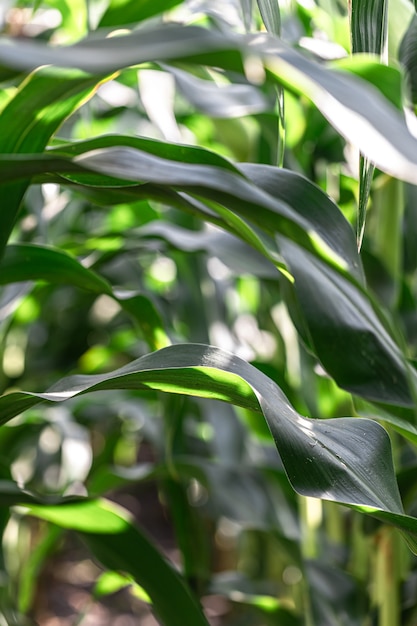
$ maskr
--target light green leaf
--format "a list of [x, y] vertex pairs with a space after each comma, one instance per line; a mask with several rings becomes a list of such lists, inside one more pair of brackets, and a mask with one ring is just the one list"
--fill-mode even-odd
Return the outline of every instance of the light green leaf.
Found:
[[99, 27], [105, 27], [126, 25], [143, 21], [170, 9], [181, 3], [180, 0], [140, 0], [140, 3], [136, 0], [111, 0], [99, 23]]
[[154, 609], [164, 626], [183, 626], [185, 616], [194, 626], [209, 626], [197, 602], [188, 590], [179, 574], [160, 554], [153, 545], [132, 522], [126, 513], [111, 502], [103, 500], [86, 500], [73, 503], [66, 503], [59, 506], [29, 506], [27, 510], [30, 514], [67, 529], [74, 530], [81, 534], [95, 556], [109, 570], [120, 570], [132, 576], [139, 585], [144, 588], [152, 601]]

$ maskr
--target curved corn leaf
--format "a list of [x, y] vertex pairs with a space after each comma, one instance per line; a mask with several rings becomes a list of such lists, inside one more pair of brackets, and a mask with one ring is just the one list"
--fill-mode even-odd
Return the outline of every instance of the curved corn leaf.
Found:
[[147, 592], [157, 615], [165, 626], [183, 626], [185, 620], [196, 626], [209, 626], [197, 602], [188, 590], [181, 577], [159, 552], [150, 541], [132, 522], [126, 512], [109, 501], [101, 500], [85, 500], [71, 503], [64, 503], [58, 506], [30, 506], [26, 509], [30, 514], [55, 524], [63, 528], [74, 530], [81, 534], [95, 556], [109, 570], [120, 570], [132, 576], [137, 583]]
[[110, 296], [138, 323], [151, 349], [157, 349], [168, 345], [169, 341], [164, 331], [162, 320], [152, 301], [144, 295], [136, 292], [113, 288], [110, 283], [94, 271], [83, 266], [77, 259], [58, 249], [41, 245], [25, 244], [8, 244], [3, 257], [0, 261], [0, 284], [5, 284], [39, 280], [44, 280], [51, 283], [66, 284], [98, 294], [105, 294]]
[[107, 281], [94, 272], [84, 267], [79, 261], [63, 251], [49, 247], [31, 244], [11, 244], [6, 247], [4, 255], [0, 262], [0, 284], [6, 284], [31, 280], [45, 280], [49, 282], [56, 282], [62, 284], [70, 284], [86, 290], [100, 294], [104, 293], [110, 295], [112, 294], [111, 287]]
[[278, 386], [265, 375], [243, 360], [218, 348], [197, 344], [171, 346], [145, 356], [117, 370], [105, 374], [64, 378], [44, 393], [16, 392], [0, 397], [0, 421], [4, 423], [18, 413], [42, 401], [58, 402], [93, 391], [116, 389], [151, 389], [218, 399], [262, 412], [272, 433], [289, 479], [294, 489], [301, 494], [336, 501], [376, 515], [406, 531], [417, 535], [417, 521], [404, 515], [394, 473], [389, 439], [385, 430], [376, 422], [359, 418], [342, 418], [331, 420], [317, 420], [304, 418], [296, 412]]
[[39, 65], [50, 64], [61, 67], [74, 67], [98, 75], [108, 74], [126, 67], [150, 61], [154, 62], [178, 60], [197, 62], [243, 73], [242, 55], [254, 55], [263, 59], [270, 72], [269, 79], [274, 76], [277, 81], [292, 90], [310, 98], [335, 128], [350, 142], [357, 146], [363, 154], [381, 169], [400, 179], [412, 182], [417, 182], [417, 140], [409, 131], [403, 117], [376, 90], [357, 78], [332, 70], [305, 57], [285, 43], [272, 35], [240, 35], [222, 33], [201, 28], [166, 25], [142, 29], [124, 36], [106, 38], [98, 36], [64, 48], [52, 47], [37, 42], [17, 41], [7, 37], [0, 39], [0, 64], [8, 70], [12, 68], [28, 71]]
[[[62, 69], [58, 70], [49, 67], [38, 69], [24, 81], [14, 96], [0, 112], [0, 154], [24, 153], [29, 154], [42, 152], [51, 137], [62, 123], [75, 109], [92, 96], [101, 81], [77, 70]], [[0, 216], [0, 257], [9, 237], [17, 216], [20, 204], [30, 181], [22, 176], [23, 180], [10, 182], [2, 188], [2, 210]]]
[[202, 79], [180, 69], [168, 66], [163, 66], [174, 76], [177, 87], [187, 99], [191, 103], [201, 112], [211, 117], [225, 118], [256, 114], [270, 110], [274, 105], [274, 101], [257, 88], [249, 83], [245, 82], [219, 86], [212, 81]]
[[[271, 262], [282, 269], [278, 249], [295, 272], [297, 298], [302, 304], [302, 314], [291, 308], [300, 331], [325, 368], [341, 386], [370, 400], [408, 407], [413, 406], [413, 395], [408, 384], [416, 385], [416, 374], [408, 369], [405, 357], [392, 338], [378, 309], [364, 289], [362, 269], [352, 230], [334, 203], [317, 187], [300, 175], [268, 166], [246, 164], [237, 169], [226, 161], [205, 151], [154, 141], [129, 138], [119, 140], [129, 145], [110, 148], [96, 148], [115, 141], [111, 136], [60, 148], [62, 153], [55, 152], [42, 163], [47, 171], [55, 169], [66, 171], [66, 151], [79, 154], [69, 162], [69, 169], [76, 167], [95, 171], [105, 176], [120, 177], [143, 183], [141, 189], [150, 198], [155, 185], [165, 193], [174, 191], [204, 199], [212, 211], [222, 219], [230, 231], [251, 245]], [[363, 354], [369, 347], [370, 353], [361, 360], [361, 367], [357, 368], [357, 354]], [[338, 357], [342, 348], [347, 354], [342, 364]], [[4, 157], [0, 162], [12, 166], [13, 159]], [[278, 247], [272, 237], [283, 234]], [[82, 174], [81, 179], [88, 180], [88, 174]], [[30, 167], [30, 160], [25, 160], [25, 167]], [[84, 154], [83, 149], [95, 146]], [[70, 174], [74, 180], [78, 174]], [[37, 159], [36, 168], [41, 164]]]
[[[321, 261], [287, 239], [280, 237], [279, 242], [282, 253], [294, 277], [293, 295], [287, 299], [290, 303], [290, 308], [293, 318], [302, 334], [303, 329], [298, 320], [304, 320], [308, 330], [307, 343], [311, 345], [325, 368], [341, 387], [373, 401], [407, 407], [414, 407], [414, 400], [409, 383], [416, 385], [416, 374], [408, 368], [405, 357], [376, 314], [369, 297], [350, 282]], [[343, 360], [339, 357], [343, 350]]]
[[204, 251], [220, 259], [224, 264], [238, 275], [248, 274], [269, 279], [276, 279], [278, 275], [276, 267], [256, 250], [250, 247], [242, 241], [226, 232], [219, 230], [201, 231], [189, 230], [161, 220], [157, 220], [148, 224], [137, 231], [138, 236], [149, 238], [159, 238], [167, 242], [172, 246], [180, 250], [188, 252]]

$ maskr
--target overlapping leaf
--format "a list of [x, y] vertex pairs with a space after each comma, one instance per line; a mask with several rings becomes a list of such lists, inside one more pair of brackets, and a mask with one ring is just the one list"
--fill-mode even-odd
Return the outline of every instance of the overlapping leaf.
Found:
[[11, 244], [6, 247], [4, 256], [0, 261], [0, 284], [6, 284], [39, 280], [44, 280], [51, 283], [70, 285], [98, 294], [107, 294], [116, 300], [124, 310], [136, 320], [141, 328], [150, 346], [155, 349], [163, 347], [169, 343], [164, 331], [162, 321], [152, 301], [143, 294], [113, 288], [108, 281], [92, 270], [85, 267], [76, 259], [58, 249], [46, 246], [27, 244]]
[[[15, 95], [0, 113], [0, 154], [24, 153], [29, 154], [43, 152], [51, 136], [68, 116], [83, 102], [89, 98], [99, 83], [98, 79], [76, 70], [55, 70], [51, 68], [40, 68], [24, 81]], [[30, 181], [23, 174], [16, 183], [6, 179], [7, 184], [2, 189], [2, 209], [0, 217], [0, 257], [13, 228], [22, 199]]]
[[40, 65], [51, 64], [61, 67], [75, 67], [88, 72], [101, 75], [146, 62], [185, 60], [243, 72], [243, 57], [248, 54], [263, 58], [272, 76], [280, 83], [297, 92], [309, 97], [340, 133], [380, 168], [401, 179], [411, 182], [417, 181], [417, 140], [409, 131], [403, 117], [375, 90], [355, 77], [341, 74], [305, 57], [273, 35], [252, 35], [242, 36], [211, 31], [197, 27], [184, 27], [176, 25], [165, 25], [160, 27], [142, 29], [122, 37], [88, 39], [67, 48], [52, 48], [36, 42], [16, 41], [4, 37], [0, 42], [0, 63], [8, 72], [12, 68], [28, 71]]
[[202, 397], [219, 399], [262, 412], [272, 433], [290, 481], [296, 491], [304, 495], [333, 500], [371, 512], [409, 532], [417, 535], [417, 521], [404, 515], [395, 478], [389, 440], [385, 430], [375, 422], [365, 419], [340, 418], [335, 420], [313, 420], [304, 418], [296, 412], [280, 389], [273, 381], [246, 362], [218, 348], [196, 344], [171, 346], [143, 357], [117, 370], [105, 374], [64, 378], [44, 393], [13, 392], [0, 398], [0, 422], [4, 423], [18, 413], [42, 401], [59, 402], [89, 392], [109, 389], [156, 389], [167, 392], [196, 395]]
[[[327, 370], [341, 386], [368, 399], [408, 407], [415, 403], [408, 383], [415, 384], [415, 373], [409, 370], [404, 356], [387, 330], [383, 316], [364, 289], [362, 269], [352, 230], [338, 209], [324, 193], [302, 176], [288, 171], [261, 165], [242, 165], [239, 170], [223, 159], [203, 150], [137, 138], [106, 137], [62, 147], [43, 162], [46, 171], [65, 171], [67, 161], [69, 170], [79, 168], [81, 181], [88, 184], [90, 175], [81, 173], [82, 168], [103, 174], [105, 181], [118, 178], [140, 183], [139, 191], [149, 197], [158, 197], [161, 191], [165, 194], [180, 193], [181, 200], [202, 199], [230, 232], [248, 243], [275, 265], [282, 266], [274, 238], [277, 234], [285, 236], [280, 245], [283, 256], [294, 269], [297, 295], [302, 305], [298, 315], [298, 327], [305, 327], [304, 336]], [[0, 164], [7, 167], [9, 177], [14, 158], [2, 158]], [[295, 245], [295, 250], [304, 249], [308, 255], [292, 253], [291, 240]], [[357, 363], [357, 356], [369, 350], [369, 354], [361, 359], [361, 367]], [[34, 172], [39, 172], [42, 161], [36, 159]], [[26, 171], [32, 166], [29, 158], [23, 163]], [[338, 358], [341, 348], [345, 354], [343, 362]], [[19, 168], [15, 168], [19, 174], [24, 160], [19, 158]], [[110, 148], [116, 141], [123, 145]], [[74, 182], [79, 174], [71, 173]]]
[[209, 626], [197, 602], [188, 590], [181, 577], [129, 518], [125, 511], [119, 509], [112, 503], [102, 500], [85, 500], [71, 503], [65, 503], [58, 506], [28, 506], [28, 513], [67, 529], [72, 529], [79, 532], [100, 562], [110, 570], [120, 570], [132, 576], [137, 583], [144, 588], [151, 600], [156, 613], [165, 626], [183, 626], [185, 616], [195, 626]]

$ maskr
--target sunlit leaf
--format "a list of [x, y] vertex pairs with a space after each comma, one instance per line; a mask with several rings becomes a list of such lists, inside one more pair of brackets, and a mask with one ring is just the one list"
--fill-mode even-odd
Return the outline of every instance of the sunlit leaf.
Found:
[[175, 25], [165, 25], [161, 27], [148, 28], [120, 37], [105, 39], [96, 37], [65, 48], [49, 48], [42, 44], [4, 38], [0, 45], [0, 62], [4, 67], [29, 70], [39, 65], [51, 63], [61, 67], [76, 67], [82, 70], [100, 75], [110, 73], [129, 66], [151, 61], [188, 60], [241, 71], [241, 53], [254, 55], [264, 59], [271, 76], [275, 76], [277, 81], [295, 92], [309, 97], [335, 128], [350, 142], [359, 148], [363, 154], [381, 169], [403, 180], [417, 182], [417, 140], [409, 131], [403, 117], [374, 90], [355, 77], [343, 75], [305, 57], [282, 41], [271, 35], [258, 35], [237, 36], [195, 27], [183, 27]]
[[[261, 410], [270, 428], [292, 486], [301, 494], [340, 502], [377, 516], [412, 534], [417, 534], [417, 521], [404, 515], [393, 468], [390, 444], [386, 431], [377, 423], [366, 419], [341, 418], [333, 420], [313, 420], [304, 418], [296, 412], [278, 386], [261, 372], [242, 360], [217, 348], [192, 343], [169, 347], [143, 357], [118, 370], [104, 374], [64, 378], [44, 393], [14, 392], [0, 398], [0, 418], [3, 423], [18, 413], [42, 401], [57, 402], [96, 390], [115, 389], [158, 389], [166, 392], [188, 394], [218, 399], [256, 410]], [[89, 516], [88, 511], [70, 522], [79, 530], [83, 524], [90, 525], [92, 532], [106, 532], [107, 517]], [[110, 521], [114, 532], [121, 532], [122, 520], [111, 517]], [[65, 520], [71, 518], [59, 513]]]
[[90, 500], [64, 504], [58, 507], [48, 506], [31, 506], [27, 509], [30, 514], [67, 529], [75, 530], [81, 534], [92, 551], [105, 567], [111, 570], [121, 570], [131, 575], [138, 584], [143, 587], [150, 597], [155, 611], [165, 626], [183, 626], [185, 615], [195, 626], [207, 626], [207, 622], [199, 606], [186, 587], [180, 576], [172, 566], [164, 559], [153, 545], [130, 520], [125, 511], [119, 509], [112, 503], [102, 500]]

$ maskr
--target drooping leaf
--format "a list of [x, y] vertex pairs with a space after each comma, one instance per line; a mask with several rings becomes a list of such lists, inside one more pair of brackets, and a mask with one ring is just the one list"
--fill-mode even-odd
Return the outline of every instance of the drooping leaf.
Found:
[[[409, 369], [403, 354], [374, 311], [371, 301], [367, 295], [339, 274], [334, 273], [331, 269], [287, 239], [279, 238], [280, 247], [284, 256], [295, 279], [293, 288], [299, 307], [293, 310], [295, 322], [300, 317], [305, 321], [308, 331], [307, 343], [311, 343], [314, 351], [327, 371], [331, 374], [338, 384], [351, 392], [377, 402], [409, 407], [414, 405], [413, 393], [410, 389], [410, 383], [415, 384], [415, 375]], [[339, 357], [343, 349], [343, 360]]]
[[[44, 393], [13, 392], [0, 398], [0, 420], [2, 424], [18, 413], [42, 401], [57, 402], [96, 390], [115, 389], [158, 389], [166, 392], [196, 395], [202, 397], [219, 399], [262, 412], [270, 428], [291, 484], [301, 494], [340, 502], [377, 516], [417, 536], [417, 520], [404, 515], [393, 468], [390, 444], [386, 431], [378, 424], [370, 420], [357, 418], [342, 418], [331, 420], [306, 419], [296, 412], [278, 386], [269, 378], [243, 360], [218, 348], [196, 344], [184, 344], [169, 347], [141, 358], [120, 369], [105, 374], [64, 378]], [[100, 524], [103, 532], [106, 523], [105, 519], [94, 517], [90, 524]], [[87, 523], [84, 516], [78, 523]], [[412, 536], [409, 541], [415, 547], [414, 540]]]
[[409, 131], [403, 117], [375, 90], [355, 77], [341, 74], [307, 58], [273, 35], [250, 35], [242, 36], [217, 32], [197, 27], [184, 27], [176, 25], [166, 25], [143, 29], [121, 37], [106, 38], [96, 37], [65, 48], [52, 48], [36, 42], [16, 41], [4, 37], [0, 42], [0, 63], [3, 67], [30, 70], [39, 65], [51, 63], [60, 67], [76, 67], [85, 71], [101, 75], [113, 72], [129, 66], [147, 62], [178, 60], [197, 62], [242, 72], [242, 53], [262, 57], [272, 77], [296, 93], [309, 97], [336, 129], [350, 142], [359, 148], [364, 155], [381, 169], [394, 176], [410, 182], [417, 182], [417, 140]]
[[[49, 67], [38, 69], [24, 81], [14, 96], [6, 105], [0, 113], [0, 153], [4, 154], [23, 153], [30, 154], [42, 152], [50, 138], [62, 123], [75, 109], [92, 96], [100, 81], [95, 77], [88, 76], [82, 71], [64, 69], [58, 70]], [[2, 210], [0, 218], [0, 257], [13, 228], [23, 196], [29, 183], [29, 179], [11, 182], [2, 188]]]
[[[265, 166], [243, 165], [239, 174], [235, 173], [226, 161], [226, 168], [193, 162], [198, 153], [183, 146], [176, 149], [173, 145], [136, 139], [134, 145], [147, 147], [147, 152], [129, 147], [95, 149], [77, 157], [71, 163], [111, 176], [159, 185], [166, 189], [177, 189], [206, 198], [211, 208], [232, 227], [232, 232], [254, 247], [277, 266], [279, 261], [272, 237], [277, 234], [284, 234], [289, 243], [283, 254], [299, 275], [296, 289], [304, 291], [298, 298], [305, 299], [303, 313], [312, 336], [312, 342], [308, 341], [325, 367], [341, 386], [370, 399], [408, 407], [414, 402], [409, 387], [409, 375], [404, 357], [374, 311], [372, 302], [364, 290], [361, 264], [357, 253], [352, 230], [337, 208], [319, 189], [297, 174]], [[300, 245], [314, 261], [300, 264], [292, 259], [290, 241], [294, 241], [296, 251]], [[331, 307], [326, 288], [333, 284], [331, 291], [339, 304], [342, 297], [343, 306]], [[356, 349], [362, 354], [369, 347], [373, 356], [365, 356], [358, 370], [356, 363]], [[346, 341], [351, 355], [342, 363], [338, 356]], [[323, 330], [325, 318], [330, 325], [333, 340], [329, 343]], [[312, 303], [319, 293], [323, 295], [318, 303], [324, 310], [323, 316]], [[353, 300], [364, 316], [350, 314]], [[176, 154], [178, 160], [160, 158], [167, 152], [172, 156]], [[112, 141], [108, 138], [94, 141], [94, 145]], [[256, 185], [243, 176], [241, 171], [257, 181]], [[257, 234], [250, 222], [265, 233]], [[202, 153], [205, 161], [210, 160], [207, 153]], [[65, 168], [65, 162], [58, 160], [59, 166]], [[179, 161], [180, 155], [185, 156], [184, 162]], [[217, 157], [216, 163], [224, 165]]]
[[227, 118], [255, 114], [270, 110], [274, 102], [269, 98], [258, 88], [246, 82], [236, 83], [220, 86], [211, 81], [198, 78], [189, 73], [174, 67], [167, 67], [168, 71], [174, 76], [178, 88], [188, 100], [201, 112], [211, 117]]
[[104, 500], [86, 500], [73, 503], [66, 503], [59, 506], [29, 506], [27, 510], [30, 514], [65, 528], [74, 530], [81, 534], [95, 556], [109, 570], [120, 570], [132, 576], [137, 583], [146, 591], [152, 602], [155, 612], [165, 626], [182, 626], [185, 618], [197, 626], [209, 626], [197, 602], [188, 590], [181, 577], [159, 552], [150, 541], [129, 518], [125, 511], [121, 510], [112, 503]]
[[276, 267], [258, 252], [237, 238], [222, 230], [198, 231], [193, 231], [159, 220], [150, 223], [140, 229], [138, 235], [147, 238], [161, 238], [174, 247], [187, 252], [204, 251], [218, 258], [228, 267], [238, 275], [249, 274], [263, 278], [276, 279], [278, 275]]
[[105, 293], [111, 295], [111, 288], [107, 281], [94, 272], [86, 268], [76, 259], [58, 249], [34, 244], [11, 244], [6, 247], [5, 253], [0, 262], [0, 284], [6, 284], [38, 279], [61, 284], [71, 284], [83, 289], [97, 293]]
[[0, 262], [0, 284], [6, 284], [39, 280], [44, 280], [51, 283], [66, 284], [98, 294], [105, 294], [114, 298], [127, 313], [132, 316], [139, 325], [151, 348], [156, 349], [166, 346], [169, 342], [164, 330], [161, 318], [153, 302], [144, 294], [112, 287], [110, 283], [94, 271], [83, 266], [77, 259], [58, 249], [45, 246], [29, 244], [11, 244], [6, 247], [4, 255]]

